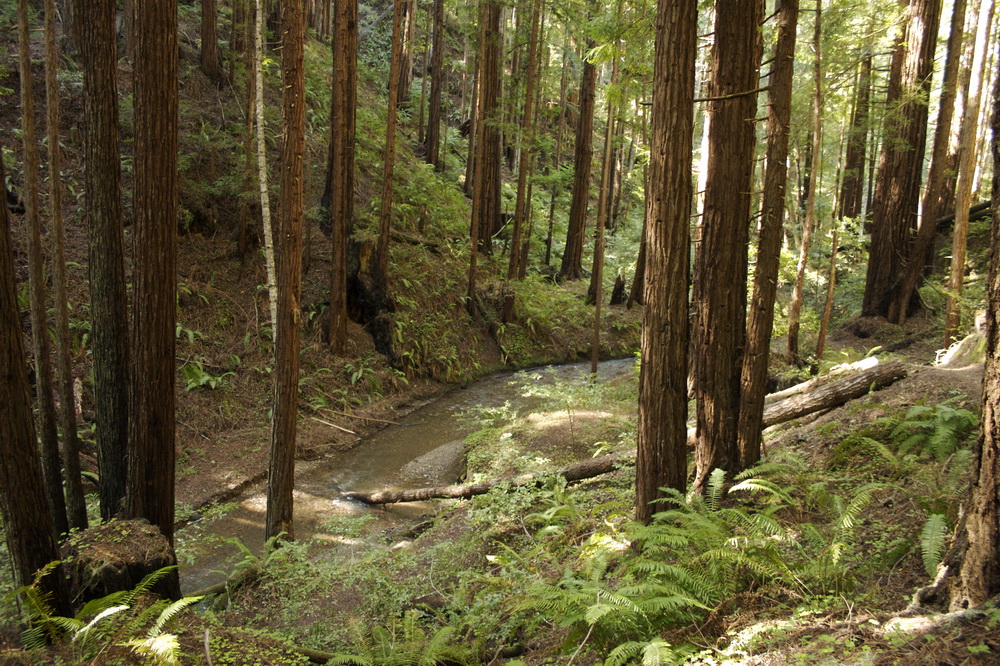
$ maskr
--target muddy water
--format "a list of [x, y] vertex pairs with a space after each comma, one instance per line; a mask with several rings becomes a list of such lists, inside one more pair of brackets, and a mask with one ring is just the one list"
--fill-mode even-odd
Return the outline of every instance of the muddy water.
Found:
[[[537, 399], [523, 397], [523, 382], [508, 374], [485, 378], [465, 388], [456, 389], [423, 406], [357, 445], [354, 449], [315, 462], [297, 463], [294, 499], [295, 537], [300, 540], [312, 539], [318, 546], [341, 548], [348, 557], [355, 551], [384, 546], [345, 535], [343, 516], [369, 517], [368, 532], [384, 534], [386, 530], [403, 530], [434, 511], [435, 502], [401, 504], [379, 509], [341, 498], [341, 491], [372, 491], [387, 488], [412, 488], [455, 483], [464, 472], [463, 441], [474, 426], [460, 416], [478, 406], [499, 407], [507, 403], [520, 414], [529, 411]], [[235, 538], [257, 554], [262, 550], [267, 488], [262, 484], [237, 500], [235, 507], [220, 518], [199, 520], [178, 532], [182, 587], [187, 594], [222, 580], [240, 558], [239, 549], [229, 540]], [[542, 381], [586, 381], [590, 364], [554, 366], [541, 372]], [[600, 363], [598, 380], [606, 380], [628, 373], [634, 364], [631, 358]]]

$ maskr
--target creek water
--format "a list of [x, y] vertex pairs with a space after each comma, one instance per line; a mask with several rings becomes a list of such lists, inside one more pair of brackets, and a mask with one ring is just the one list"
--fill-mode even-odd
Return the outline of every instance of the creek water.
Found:
[[[510, 408], [524, 414], [537, 407], [538, 399], [525, 396], [525, 382], [588, 381], [590, 364], [571, 364], [537, 369], [525, 375], [496, 375], [453, 390], [416, 409], [347, 451], [317, 461], [297, 463], [294, 497], [294, 520], [296, 540], [311, 540], [319, 547], [343, 549], [346, 555], [376, 547], [375, 542], [344, 535], [343, 516], [369, 517], [368, 533], [402, 532], [436, 510], [436, 502], [409, 503], [376, 508], [341, 497], [342, 491], [368, 492], [388, 488], [414, 488], [455, 483], [464, 472], [464, 438], [476, 427], [461, 416], [479, 406], [496, 407], [509, 403]], [[235, 500], [235, 507], [218, 517], [199, 520], [177, 532], [182, 590], [187, 594], [223, 580], [242, 555], [231, 539], [237, 539], [254, 553], [261, 553], [266, 505], [266, 485], [262, 483]], [[599, 365], [598, 381], [606, 381], [630, 372], [634, 359], [604, 361]]]

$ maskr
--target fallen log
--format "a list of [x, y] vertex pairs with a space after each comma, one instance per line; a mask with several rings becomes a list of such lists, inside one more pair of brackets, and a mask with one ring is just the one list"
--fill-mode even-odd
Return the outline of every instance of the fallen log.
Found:
[[[548, 474], [526, 474], [510, 479], [497, 479], [475, 483], [412, 489], [390, 489], [368, 493], [358, 492], [346, 492], [341, 496], [370, 504], [384, 504], [453, 498], [465, 499], [484, 494], [504, 482], [514, 485], [540, 484], [547, 476], [560, 475], [570, 482], [582, 480], [613, 471], [619, 465], [633, 462], [635, 451], [626, 451], [606, 455], [570, 465]], [[764, 428], [815, 412], [835, 407], [866, 394], [873, 389], [887, 386], [907, 375], [905, 364], [896, 358], [816, 387], [806, 393], [797, 395], [772, 405], [765, 410], [763, 421]], [[694, 428], [688, 431], [688, 444], [694, 445]]]
[[898, 359], [893, 359], [826, 384], [819, 385], [807, 392], [785, 399], [766, 408], [763, 417], [763, 426], [766, 427], [788, 421], [815, 412], [839, 406], [853, 399], [861, 397], [874, 389], [883, 388], [906, 376], [908, 372], [904, 363]]
[[508, 479], [497, 479], [475, 483], [425, 488], [396, 490], [391, 489], [369, 493], [349, 492], [343, 493], [344, 497], [370, 504], [383, 504], [453, 498], [465, 499], [484, 494], [501, 483], [509, 483], [513, 485], [539, 484], [547, 477], [555, 475], [562, 476], [569, 482], [582, 480], [613, 471], [619, 465], [631, 460], [635, 454], [632, 450], [603, 456], [567, 466], [551, 473], [541, 474], [527, 474]]

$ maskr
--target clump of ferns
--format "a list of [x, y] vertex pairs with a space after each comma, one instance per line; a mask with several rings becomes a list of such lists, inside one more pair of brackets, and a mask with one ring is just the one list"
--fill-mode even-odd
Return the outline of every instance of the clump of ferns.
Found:
[[353, 666], [435, 666], [439, 664], [451, 664], [460, 665], [473, 663], [474, 651], [458, 642], [455, 627], [447, 625], [435, 627], [422, 612], [408, 609], [400, 618], [396, 618], [385, 625], [379, 625], [368, 629], [363, 623], [357, 622], [351, 624], [352, 644], [351, 649], [340, 653], [329, 659], [328, 663]]
[[23, 617], [29, 628], [22, 633], [22, 641], [26, 649], [33, 650], [61, 640], [66, 642], [80, 660], [93, 660], [115, 647], [126, 647], [152, 664], [170, 665], [179, 663], [181, 649], [177, 636], [168, 630], [181, 611], [199, 601], [202, 597], [187, 597], [177, 601], [163, 600], [150, 601], [148, 595], [161, 579], [177, 567], [171, 566], [162, 568], [145, 576], [134, 589], [116, 592], [90, 601], [73, 617], [54, 616], [50, 598], [41, 587], [42, 578], [55, 572], [60, 562], [53, 562], [39, 571], [30, 585], [14, 590], [11, 594], [19, 596]]
[[[595, 547], [582, 549], [577, 565], [566, 568], [560, 580], [550, 583], [542, 581], [528, 589], [526, 598], [515, 610], [554, 625], [568, 628], [568, 643], [588, 644], [605, 651], [632, 641], [636, 650], [654, 649], [648, 641], [665, 627], [682, 626], [697, 621], [731, 595], [764, 585], [796, 585], [795, 574], [785, 561], [791, 537], [775, 516], [791, 498], [778, 484], [765, 479], [745, 478], [726, 490], [726, 474], [718, 469], [711, 474], [705, 495], [688, 497], [677, 491], [669, 491], [662, 503], [671, 507], [654, 515], [650, 525], [630, 524], [619, 538], [605, 538], [595, 533], [588, 542]], [[770, 498], [760, 506], [746, 508], [733, 501], [723, 505], [724, 495], [757, 494]]]

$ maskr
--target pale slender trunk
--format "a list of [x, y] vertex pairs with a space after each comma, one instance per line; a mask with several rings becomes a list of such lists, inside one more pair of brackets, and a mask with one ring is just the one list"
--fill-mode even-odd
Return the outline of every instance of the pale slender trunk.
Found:
[[976, 37], [975, 56], [972, 73], [969, 102], [966, 107], [960, 143], [960, 157], [958, 181], [956, 189], [956, 208], [951, 267], [945, 315], [945, 345], [950, 345], [958, 334], [959, 322], [958, 300], [962, 295], [968, 234], [969, 212], [971, 201], [976, 157], [974, 147], [978, 129], [979, 105], [987, 56], [987, 45], [993, 14], [994, 0], [984, 0], [980, 10]]
[[61, 158], [59, 125], [60, 111], [57, 78], [58, 61], [57, 57], [55, 16], [56, 12], [54, 0], [46, 0], [45, 7], [46, 81], [46, 93], [49, 169], [52, 259], [56, 329], [58, 382], [60, 403], [59, 408], [59, 426], [62, 432], [62, 448], [63, 470], [66, 487], [67, 509], [69, 528], [87, 528], [87, 511], [80, 471], [80, 446], [76, 427], [72, 361], [70, 355], [71, 340], [69, 324], [64, 231], [61, 196]]
[[257, 144], [258, 174], [261, 209], [264, 237], [264, 243], [272, 339], [277, 343], [278, 322], [277, 303], [278, 295], [277, 290], [273, 234], [268, 189], [267, 160], [263, 102], [263, 42], [264, 16], [262, 0], [256, 0], [255, 47], [256, 72], [255, 72]]

